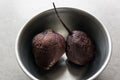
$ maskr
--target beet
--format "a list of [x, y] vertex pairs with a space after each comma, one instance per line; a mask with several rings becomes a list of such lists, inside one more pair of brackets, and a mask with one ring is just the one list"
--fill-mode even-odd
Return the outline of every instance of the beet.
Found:
[[79, 65], [83, 65], [87, 64], [91, 59], [92, 61], [93, 55], [93, 48], [94, 50], [93, 45], [90, 39], [86, 34], [87, 33], [85, 33], [81, 31], [73, 31], [73, 34], [72, 35], [68, 35], [67, 38], [67, 45], [66, 54], [68, 58], [68, 60], [74, 63]]
[[43, 68], [47, 70], [55, 64], [63, 54], [65, 51], [65, 41], [63, 37], [59, 34], [54, 32], [55, 31], [45, 31], [47, 32], [40, 33], [35, 36], [32, 41], [33, 51], [34, 56], [36, 64], [41, 68]]
[[92, 47], [94, 47], [92, 42], [88, 36], [87, 35], [87, 34], [82, 31], [74, 30], [76, 31], [71, 31], [65, 24], [60, 17], [57, 11], [54, 3], [53, 2], [54, 9], [57, 16], [60, 21], [63, 25], [66, 30], [67, 30], [69, 34], [68, 34], [66, 42], [67, 48], [66, 49], [66, 53], [68, 60], [74, 63], [75, 64], [80, 65], [84, 65], [91, 61], [93, 58], [93, 54], [94, 48]]

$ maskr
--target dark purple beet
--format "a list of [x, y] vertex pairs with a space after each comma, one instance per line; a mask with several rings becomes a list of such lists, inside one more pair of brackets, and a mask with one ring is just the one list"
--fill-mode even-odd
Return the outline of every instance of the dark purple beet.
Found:
[[66, 42], [67, 46], [66, 53], [68, 60], [78, 65], [84, 65], [91, 61], [93, 57], [93, 53], [94, 49], [93, 50], [93, 45], [90, 39], [87, 35], [87, 34], [81, 31], [72, 31], [69, 29], [68, 28], [64, 23], [60, 17], [57, 11], [54, 3], [53, 2], [54, 9], [56, 14], [60, 21], [68, 32], [70, 34], [68, 34]]
[[46, 32], [37, 34], [33, 39], [32, 42], [33, 49], [33, 53], [35, 58], [35, 61], [38, 66], [43, 68], [47, 70], [54, 65], [63, 54], [65, 51], [65, 41], [63, 37], [59, 34], [52, 31], [48, 31]]
[[68, 35], [67, 38], [66, 42], [67, 40], [67, 47], [66, 54], [68, 58], [68, 60], [69, 60], [74, 63], [80, 65], [85, 65], [87, 63], [91, 60], [92, 60], [93, 56], [93, 45], [90, 39], [84, 32], [80, 31], [73, 31], [73, 34], [72, 35]]

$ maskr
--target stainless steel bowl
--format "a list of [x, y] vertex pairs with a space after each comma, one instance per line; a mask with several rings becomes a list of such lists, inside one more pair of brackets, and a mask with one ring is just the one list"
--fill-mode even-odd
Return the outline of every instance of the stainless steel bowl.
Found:
[[38, 80], [38, 79], [43, 80], [85, 80], [83, 79], [91, 80], [96, 78], [104, 69], [109, 61], [111, 54], [111, 41], [110, 36], [106, 28], [93, 16], [84, 11], [72, 8], [59, 8], [57, 9], [59, 13], [59, 14], [66, 25], [72, 30], [81, 30], [87, 33], [90, 38], [91, 38], [95, 46], [95, 56], [93, 61], [87, 65], [83, 66], [77, 66], [68, 62], [66, 57], [64, 54], [62, 57], [54, 67], [49, 71], [44, 71], [38, 68], [35, 63], [34, 60], [34, 58], [32, 54], [32, 46], [31, 44], [33, 36], [37, 35], [36, 34], [41, 32], [47, 29], [52, 29], [61, 34], [66, 38], [67, 34], [68, 34], [67, 32], [61, 24], [56, 15], [53, 9], [48, 10], [39, 14], [32, 19], [24, 26], [23, 26], [18, 34], [16, 41], [16, 47], [15, 45], [16, 55], [17, 59], [19, 64], [22, 69], [31, 79]]

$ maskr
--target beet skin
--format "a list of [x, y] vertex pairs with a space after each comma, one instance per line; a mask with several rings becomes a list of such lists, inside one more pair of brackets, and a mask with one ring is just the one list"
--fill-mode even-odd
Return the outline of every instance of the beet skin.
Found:
[[33, 52], [35, 59], [35, 61], [38, 66], [43, 68], [47, 70], [54, 65], [63, 54], [65, 51], [65, 41], [63, 37], [59, 34], [52, 31], [48, 31], [46, 32], [37, 34], [33, 39], [32, 44], [33, 48]]
[[84, 65], [91, 61], [93, 57], [93, 45], [90, 39], [86, 34], [87, 33], [85, 33], [81, 31], [73, 31], [72, 35], [68, 35], [67, 40], [67, 47], [66, 54], [68, 58], [68, 60], [78, 65]]

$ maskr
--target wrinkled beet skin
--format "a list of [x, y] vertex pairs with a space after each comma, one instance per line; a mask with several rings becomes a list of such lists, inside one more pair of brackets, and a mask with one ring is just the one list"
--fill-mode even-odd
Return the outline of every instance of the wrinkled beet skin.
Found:
[[90, 39], [84, 32], [80, 31], [73, 31], [73, 34], [68, 36], [67, 39], [67, 47], [66, 54], [68, 58], [68, 60], [78, 65], [84, 65], [91, 61], [93, 57], [93, 45]]
[[40, 33], [36, 35], [33, 39], [32, 44], [33, 48], [33, 52], [35, 59], [35, 61], [38, 66], [43, 68], [47, 70], [48, 69], [54, 65], [63, 54], [65, 51], [65, 41], [63, 37], [59, 34], [52, 31], [49, 31], [45, 33]]

